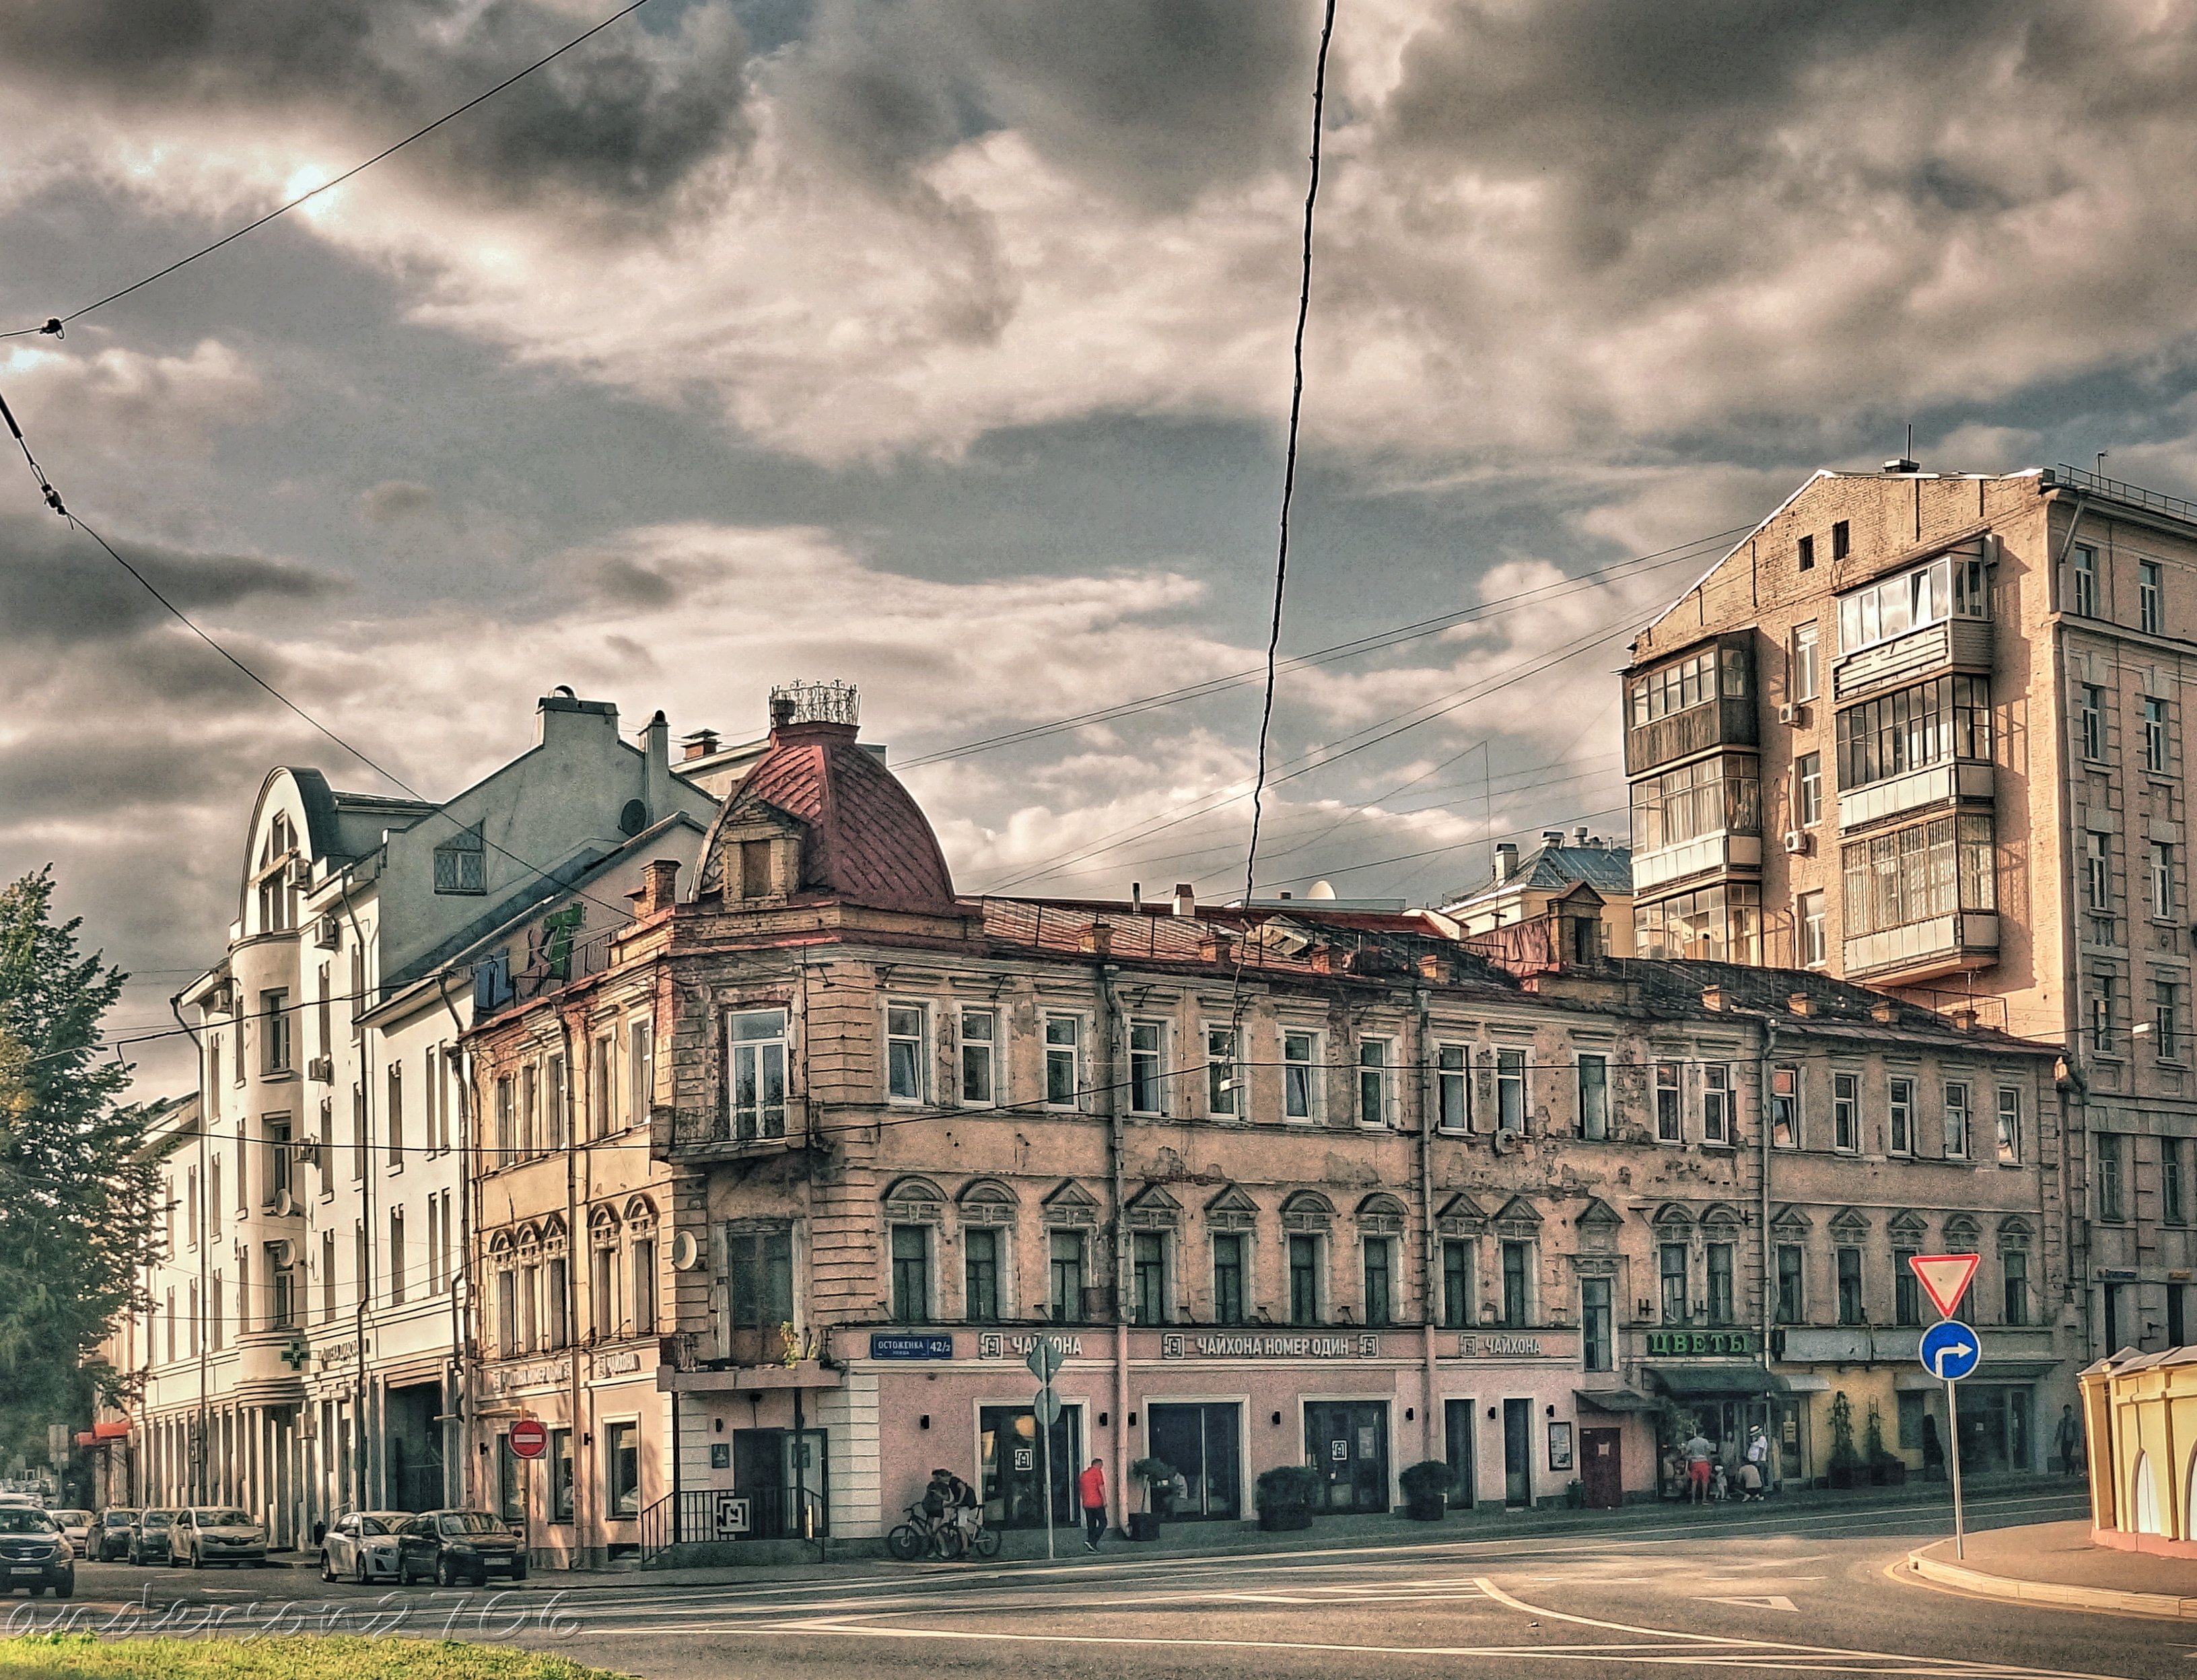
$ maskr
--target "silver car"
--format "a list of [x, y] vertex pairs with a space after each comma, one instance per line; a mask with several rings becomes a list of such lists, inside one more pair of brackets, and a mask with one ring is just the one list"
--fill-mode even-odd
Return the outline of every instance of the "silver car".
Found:
[[183, 1509], [177, 1513], [170, 1537], [170, 1561], [197, 1568], [217, 1563], [235, 1566], [264, 1564], [266, 1555], [266, 1530], [241, 1509], [208, 1506]]
[[48, 1513], [70, 1542], [75, 1555], [80, 1558], [87, 1555], [90, 1535], [94, 1521], [93, 1514], [88, 1510], [74, 1509], [55, 1509]]
[[411, 1512], [374, 1511], [347, 1513], [328, 1527], [321, 1546], [321, 1577], [325, 1582], [347, 1578], [362, 1584], [378, 1579], [401, 1579], [397, 1527], [410, 1519]]

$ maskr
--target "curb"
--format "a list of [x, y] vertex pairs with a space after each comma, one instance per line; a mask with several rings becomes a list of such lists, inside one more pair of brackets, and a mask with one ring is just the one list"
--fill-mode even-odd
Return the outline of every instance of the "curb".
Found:
[[2197, 1621], [2197, 1598], [2100, 1589], [1996, 1575], [1927, 1556], [1926, 1550], [1909, 1553], [1907, 1565], [1917, 1576], [1940, 1584], [1989, 1597], [2067, 1608]]

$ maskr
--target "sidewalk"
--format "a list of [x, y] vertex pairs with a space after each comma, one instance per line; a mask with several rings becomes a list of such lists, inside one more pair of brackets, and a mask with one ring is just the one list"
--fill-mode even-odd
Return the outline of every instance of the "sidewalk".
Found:
[[2197, 1621], [2197, 1561], [2156, 1556], [2094, 1545], [2088, 1519], [1995, 1530], [1968, 1536], [1965, 1559], [1956, 1559], [1950, 1538], [1910, 1554], [1907, 1565], [1923, 1579], [1982, 1596], [2080, 1610], [2139, 1614]]
[[[1694, 1508], [1678, 1502], [1644, 1502], [1608, 1511], [1560, 1508], [1510, 1511], [1488, 1507], [1431, 1522], [1413, 1521], [1397, 1515], [1321, 1517], [1307, 1530], [1269, 1534], [1246, 1522], [1185, 1522], [1163, 1526], [1159, 1540], [1132, 1543], [1116, 1531], [1104, 1542], [1105, 1556], [1140, 1561], [1200, 1556], [1283, 1555], [1341, 1547], [1416, 1547], [1576, 1535], [1619, 1535], [1641, 1529], [1696, 1522], [1714, 1532], [1728, 1522], [1798, 1527], [1813, 1520], [1852, 1512], [1942, 1511], [1950, 1527], [1950, 1493], [1942, 1483], [1892, 1489], [1789, 1491], [1759, 1504]], [[797, 1543], [745, 1542], [739, 1549], [751, 1562], [577, 1571], [536, 1570], [521, 1589], [548, 1590], [813, 1580], [838, 1573], [984, 1568], [1046, 1559], [1043, 1531], [1012, 1531], [1006, 1534], [1000, 1556], [991, 1563], [901, 1565], [884, 1557], [875, 1539], [828, 1542], [825, 1558], [786, 1556]], [[2072, 1485], [2059, 1476], [1980, 1478], [1968, 1485], [1972, 1501], [2006, 1496], [2070, 1493]], [[1057, 1556], [1063, 1564], [1082, 1559], [1080, 1529], [1056, 1530]]]

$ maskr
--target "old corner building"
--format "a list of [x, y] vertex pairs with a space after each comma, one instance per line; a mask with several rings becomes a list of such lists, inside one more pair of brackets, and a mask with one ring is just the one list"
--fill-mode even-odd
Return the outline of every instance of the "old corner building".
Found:
[[[1994, 1251], [1991, 1320], [2009, 1327], [1960, 1425], [1983, 1468], [2043, 1469], [2035, 1422], [2073, 1395], [2055, 1051], [1814, 974], [1725, 963], [1605, 959], [1601, 896], [1584, 883], [1552, 899], [1543, 919], [1463, 942], [1440, 917], [1315, 901], [1225, 907], [961, 897], [922, 812], [857, 734], [849, 695], [776, 700], [770, 740], [728, 795], [694, 860], [635, 854], [635, 914], [533, 988], [486, 991], [463, 1044], [484, 1148], [473, 1195], [478, 1370], [467, 1461], [548, 1560], [654, 1555], [702, 1542], [880, 1535], [941, 1464], [975, 1483], [995, 1525], [1070, 1521], [1070, 1474], [1094, 1453], [1107, 1460], [1117, 1517], [1137, 1506], [1124, 1468], [1151, 1455], [1183, 1473], [1177, 1520], [1246, 1520], [1261, 1470], [1311, 1463], [1330, 1512], [1389, 1510], [1404, 1467], [1429, 1458], [1450, 1466], [1454, 1505], [1614, 1504], [1667, 1488], [1679, 1429], [1701, 1427], [1730, 1458], [1760, 1424], [1784, 1479], [1851, 1473], [1858, 1452], [1923, 1471], [1941, 1420], [1912, 1363], [1922, 1318], [1904, 1256], [1972, 1242]], [[1042, 1339], [1063, 1353], [1058, 1422], [1041, 1432], [1024, 1357]], [[512, 1420], [542, 1421], [551, 1451], [530, 1464], [509, 1451]]]

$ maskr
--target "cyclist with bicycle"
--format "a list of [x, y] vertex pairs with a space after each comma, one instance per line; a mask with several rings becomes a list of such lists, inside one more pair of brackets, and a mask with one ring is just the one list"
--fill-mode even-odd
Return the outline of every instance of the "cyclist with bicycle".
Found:
[[963, 1551], [974, 1541], [980, 1517], [979, 1503], [974, 1489], [965, 1480], [942, 1467], [935, 1469], [921, 1503], [934, 1532], [950, 1526], [957, 1532], [959, 1543], [951, 1549], [954, 1552]]

